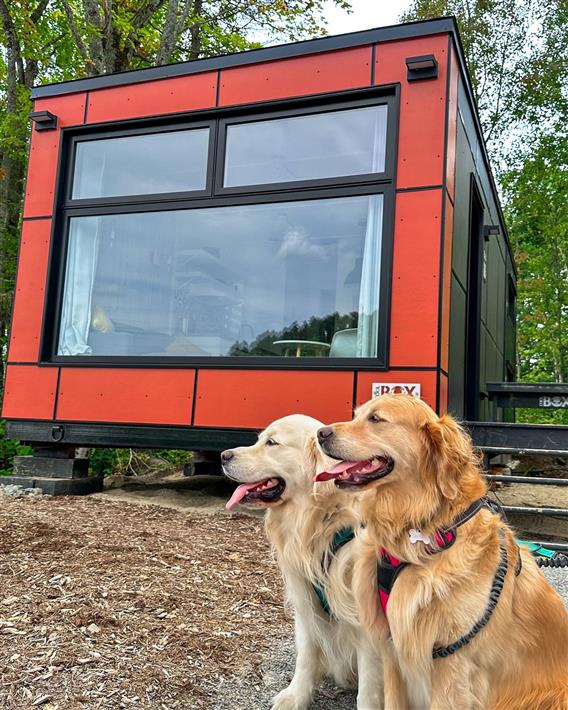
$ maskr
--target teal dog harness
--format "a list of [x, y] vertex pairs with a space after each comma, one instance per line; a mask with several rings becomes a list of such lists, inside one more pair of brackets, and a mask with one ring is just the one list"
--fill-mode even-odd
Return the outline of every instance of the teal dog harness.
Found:
[[[336, 532], [333, 538], [329, 549], [324, 555], [322, 559], [322, 569], [324, 573], [327, 573], [330, 564], [333, 558], [343, 546], [350, 542], [355, 536], [355, 531], [351, 528], [342, 528]], [[321, 604], [322, 609], [326, 614], [331, 615], [331, 610], [322, 584], [313, 584], [313, 589]]]

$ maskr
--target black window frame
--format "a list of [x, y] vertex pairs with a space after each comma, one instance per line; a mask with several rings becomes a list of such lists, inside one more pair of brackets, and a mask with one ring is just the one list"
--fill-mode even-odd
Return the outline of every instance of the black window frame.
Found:
[[[161, 201], [167, 195], [186, 195], [195, 198], [213, 196], [213, 177], [214, 169], [212, 157], [215, 150], [215, 123], [212, 119], [208, 121], [185, 122], [177, 124], [148, 127], [141, 126], [128, 128], [119, 131], [111, 129], [84, 134], [71, 134], [66, 148], [68, 152], [68, 167], [64, 176], [64, 195], [63, 210], [72, 207], [90, 206], [99, 204], [104, 206], [127, 203], [134, 205], [147, 202]], [[130, 137], [138, 135], [149, 135], [180, 132], [201, 129], [209, 129], [205, 188], [201, 190], [190, 190], [171, 193], [135, 193], [123, 195], [104, 197], [73, 198], [72, 194], [75, 172], [77, 147], [78, 143], [92, 142], [100, 140]]]
[[[40, 365], [50, 366], [166, 368], [245, 369], [387, 370], [390, 335], [390, 307], [394, 227], [395, 189], [399, 115], [399, 84], [224, 108], [219, 107], [188, 113], [81, 126], [62, 130], [56, 184], [57, 185], [40, 347]], [[75, 217], [195, 209], [372, 195], [383, 194], [378, 350], [375, 358], [282, 357], [278, 356], [231, 356], [57, 355], [65, 276], [70, 218]], [[233, 122], [252, 122], [261, 116], [270, 119], [379, 105], [388, 105], [385, 172], [379, 173], [233, 188], [222, 188], [224, 165], [226, 126]], [[209, 145], [206, 190], [126, 196], [71, 199], [76, 145], [78, 141], [182, 130], [209, 126]]]
[[[219, 124], [217, 159], [215, 178], [215, 194], [220, 195], [242, 194], [244, 190], [248, 193], [263, 193], [284, 190], [309, 188], [315, 181], [321, 186], [335, 186], [339, 182], [344, 185], [372, 183], [389, 180], [389, 176], [394, 174], [394, 151], [388, 149], [390, 142], [394, 137], [395, 127], [390, 119], [391, 108], [387, 102], [375, 102], [370, 104], [368, 100], [362, 99], [357, 101], [351, 101], [348, 106], [341, 102], [319, 107], [315, 105], [309, 110], [299, 112], [295, 109], [291, 109], [273, 112], [267, 111], [256, 112], [247, 116], [227, 117], [220, 119]], [[278, 182], [232, 186], [224, 187], [224, 173], [227, 144], [227, 128], [233, 125], [249, 124], [272, 120], [291, 118], [363, 108], [368, 108], [376, 105], [387, 105], [387, 120], [385, 166], [385, 170], [379, 173], [369, 173], [284, 182]]]

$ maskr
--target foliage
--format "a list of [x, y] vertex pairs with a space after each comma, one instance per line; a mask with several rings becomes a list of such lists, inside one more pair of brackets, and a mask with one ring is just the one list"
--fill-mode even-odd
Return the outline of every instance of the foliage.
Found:
[[518, 169], [509, 171], [502, 178], [509, 222], [513, 228], [511, 235], [519, 277], [518, 310], [519, 327], [518, 344], [520, 378], [541, 381], [550, 378], [557, 382], [568, 381], [568, 214], [566, 208], [566, 197], [568, 193], [568, 143], [559, 133], [551, 136], [542, 136], [535, 142], [532, 155], [527, 158]]
[[[568, 63], [568, 6], [564, 0], [539, 3], [533, 0], [416, 0], [403, 19], [420, 19], [451, 14], [456, 15], [480, 113], [481, 122], [502, 195], [509, 234], [518, 272], [518, 335], [517, 376], [519, 380], [568, 382], [568, 215], [565, 208], [568, 191], [568, 89], [566, 78]], [[524, 410], [517, 413], [520, 420], [568, 422], [568, 412], [548, 412]]]
[[3, 420], [0, 420], [0, 476], [10, 475], [12, 471], [13, 460], [14, 456], [21, 455], [27, 455], [31, 454], [31, 448], [27, 446], [23, 445], [16, 441], [7, 439], [4, 438], [5, 428], [5, 424]]
[[190, 452], [183, 450], [168, 450], [164, 449], [148, 450], [118, 449], [93, 449], [90, 454], [90, 469], [92, 474], [99, 475], [121, 474], [126, 475], [143, 475], [159, 469], [172, 473], [180, 470], [191, 457]]
[[346, 315], [335, 312], [323, 317], [312, 317], [308, 320], [301, 323], [295, 322], [279, 331], [272, 330], [261, 333], [251, 344], [244, 341], [238, 341], [230, 348], [230, 355], [282, 355], [283, 353], [278, 346], [274, 346], [274, 341], [285, 340], [297, 340], [330, 343], [335, 332], [349, 328], [354, 328], [357, 324], [358, 312], [352, 312]]

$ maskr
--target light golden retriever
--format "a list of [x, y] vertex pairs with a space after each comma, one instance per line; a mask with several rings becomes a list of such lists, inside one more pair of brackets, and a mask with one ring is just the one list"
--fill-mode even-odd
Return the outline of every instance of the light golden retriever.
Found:
[[[359, 542], [354, 538], [332, 553], [333, 538], [341, 531], [358, 527], [358, 520], [350, 504], [352, 500], [333, 485], [314, 485], [313, 479], [318, 469], [334, 464], [318, 449], [316, 433], [323, 423], [306, 416], [292, 415], [275, 421], [261, 433], [256, 445], [228, 450], [222, 453], [223, 468], [226, 475], [240, 484], [227, 504], [229, 508], [239, 503], [267, 508], [265, 526], [284, 578], [287, 596], [294, 610], [295, 622], [296, 656], [295, 672], [291, 684], [274, 698], [273, 710], [303, 710], [309, 706], [314, 688], [323, 675], [331, 676], [341, 687], [355, 687], [358, 679], [357, 707], [361, 710], [377, 710], [382, 707], [382, 683], [381, 658], [373, 649], [357, 619], [351, 584], [353, 565]], [[328, 603], [329, 611], [324, 610], [322, 600]], [[321, 600], [316, 589], [325, 596]]]
[[[560, 597], [553, 590], [527, 550], [518, 550], [511, 530], [498, 513], [484, 507], [452, 531], [453, 524], [488, 491], [469, 438], [449, 415], [439, 417], [424, 403], [412, 397], [385, 395], [362, 405], [353, 421], [335, 424], [318, 431], [319, 443], [327, 454], [343, 462], [318, 478], [335, 481], [340, 489], [360, 491], [361, 513], [367, 524], [368, 540], [356, 566], [354, 586], [362, 620], [375, 636], [384, 637], [390, 632], [384, 655], [385, 708], [392, 710], [435, 708], [453, 710], [566, 710], [568, 706], [568, 614]], [[388, 602], [385, 619], [377, 592], [377, 555], [380, 550], [410, 564], [398, 572]]]

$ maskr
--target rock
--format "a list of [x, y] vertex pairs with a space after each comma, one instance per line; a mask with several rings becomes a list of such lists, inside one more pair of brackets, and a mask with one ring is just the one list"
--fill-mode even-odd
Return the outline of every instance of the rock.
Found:
[[11, 497], [18, 498], [26, 496], [27, 497], [39, 498], [43, 496], [43, 492], [41, 488], [25, 488], [20, 485], [11, 484], [3, 485], [0, 484], [0, 494]]

